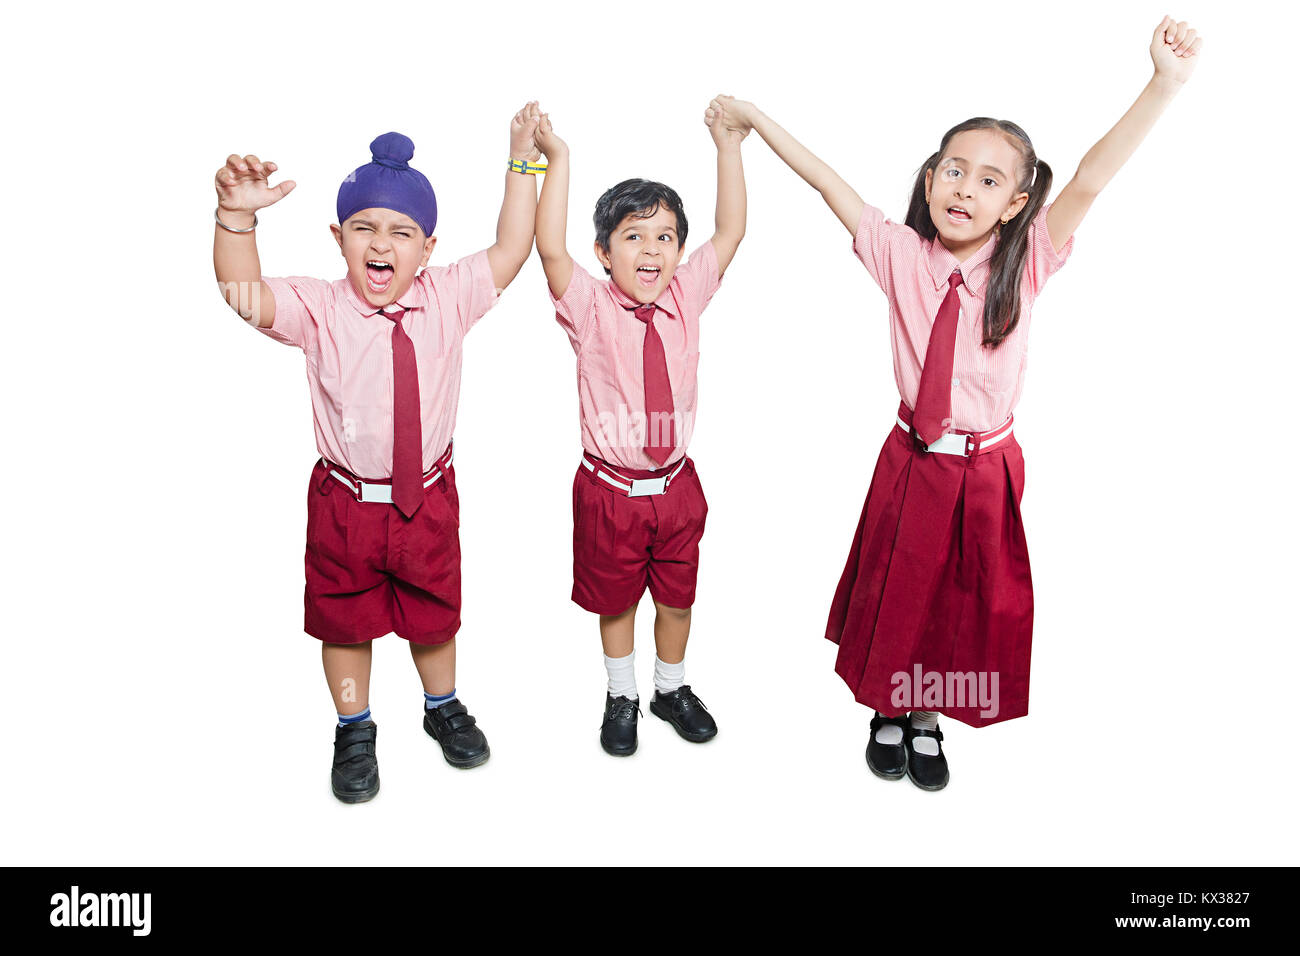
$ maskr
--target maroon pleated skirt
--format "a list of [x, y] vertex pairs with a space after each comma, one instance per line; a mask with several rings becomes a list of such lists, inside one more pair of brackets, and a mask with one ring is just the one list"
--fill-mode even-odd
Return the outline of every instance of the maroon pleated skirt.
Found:
[[[1022, 451], [1012, 433], [968, 457], [927, 452], [911, 434], [893, 426], [881, 450], [847, 562], [832, 604], [825, 637], [839, 645], [835, 670], [852, 689], [856, 700], [890, 717], [915, 709], [933, 710], [975, 727], [1026, 715], [1028, 704], [1033, 608], [1031, 573], [1020, 510], [1024, 479]], [[910, 410], [901, 404], [899, 416], [910, 425]]]

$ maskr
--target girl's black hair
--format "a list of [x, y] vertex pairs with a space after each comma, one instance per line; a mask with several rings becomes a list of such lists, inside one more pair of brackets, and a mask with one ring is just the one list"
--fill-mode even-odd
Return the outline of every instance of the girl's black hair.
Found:
[[1015, 123], [985, 117], [976, 117], [954, 126], [944, 134], [939, 149], [922, 164], [914, 184], [905, 223], [927, 240], [933, 240], [937, 234], [925, 196], [925, 175], [928, 170], [935, 170], [953, 136], [966, 130], [995, 129], [1006, 135], [1018, 152], [1021, 160], [1016, 173], [1016, 192], [1029, 192], [1029, 197], [1024, 207], [1013, 219], [999, 228], [995, 248], [989, 263], [990, 273], [986, 286], [983, 322], [983, 345], [994, 349], [1017, 327], [1020, 314], [1020, 289], [1027, 248], [1028, 231], [1050, 190], [1052, 175], [1050, 167], [1038, 158], [1027, 134]]
[[685, 245], [688, 226], [681, 199], [673, 189], [661, 183], [638, 179], [630, 179], [619, 183], [606, 191], [598, 200], [593, 218], [596, 230], [596, 242], [608, 254], [611, 234], [622, 220], [631, 214], [645, 219], [653, 216], [661, 205], [667, 208], [676, 218], [679, 249]]

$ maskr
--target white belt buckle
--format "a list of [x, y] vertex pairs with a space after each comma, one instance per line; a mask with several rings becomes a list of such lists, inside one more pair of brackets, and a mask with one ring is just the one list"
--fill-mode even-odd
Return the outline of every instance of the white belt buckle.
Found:
[[364, 503], [377, 503], [392, 504], [392, 496], [391, 485], [376, 484], [363, 482], [359, 482], [361, 493], [360, 500]]
[[665, 492], [667, 475], [652, 479], [632, 479], [631, 488], [628, 492], [629, 497], [661, 494]]
[[968, 435], [950, 433], [942, 436], [926, 448], [929, 453], [939, 453], [966, 456]]

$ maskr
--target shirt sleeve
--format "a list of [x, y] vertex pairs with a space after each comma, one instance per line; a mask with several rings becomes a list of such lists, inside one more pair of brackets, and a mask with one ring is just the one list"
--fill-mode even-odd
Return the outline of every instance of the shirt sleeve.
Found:
[[1047, 279], [1063, 265], [1073, 251], [1074, 235], [1070, 236], [1062, 250], [1058, 253], [1053, 246], [1047, 224], [1047, 214], [1050, 204], [1043, 207], [1030, 225], [1027, 238], [1025, 273], [1031, 295], [1037, 296]]
[[890, 264], [894, 245], [898, 240], [900, 231], [916, 236], [912, 229], [888, 220], [881, 210], [865, 202], [853, 241], [853, 251], [883, 291], [890, 294], [891, 276]]
[[428, 284], [427, 292], [435, 302], [445, 322], [453, 317], [462, 335], [466, 334], [499, 299], [486, 248], [444, 267], [427, 268], [421, 275], [421, 280]]
[[595, 297], [599, 284], [588, 272], [575, 261], [573, 265], [570, 281], [563, 295], [557, 299], [547, 287], [547, 291], [556, 311], [556, 319], [568, 335], [576, 352], [579, 348], [594, 324], [596, 317], [596, 302]]
[[331, 283], [321, 279], [294, 276], [282, 278], [264, 278], [263, 280], [274, 296], [275, 313], [272, 326], [257, 330], [283, 344], [299, 347], [308, 355], [317, 349], [319, 320], [327, 313], [327, 305], [331, 292]]
[[686, 264], [675, 270], [674, 281], [679, 282], [684, 306], [693, 310], [697, 315], [703, 311], [719, 287], [721, 279], [719, 273], [716, 252], [711, 241], [707, 241], [693, 252]]

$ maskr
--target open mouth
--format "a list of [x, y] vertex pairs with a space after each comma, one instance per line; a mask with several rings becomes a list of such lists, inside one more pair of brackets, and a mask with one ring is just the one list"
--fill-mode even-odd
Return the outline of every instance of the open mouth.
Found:
[[392, 280], [394, 273], [393, 265], [383, 260], [375, 259], [367, 261], [366, 266], [367, 284], [370, 290], [375, 293], [382, 293], [387, 289]]
[[962, 207], [958, 206], [951, 206], [946, 210], [948, 217], [955, 222], [964, 223], [970, 222], [972, 218], [970, 214]]
[[647, 288], [652, 287], [656, 284], [660, 276], [660, 267], [651, 265], [643, 265], [637, 268], [637, 280], [639, 284]]

